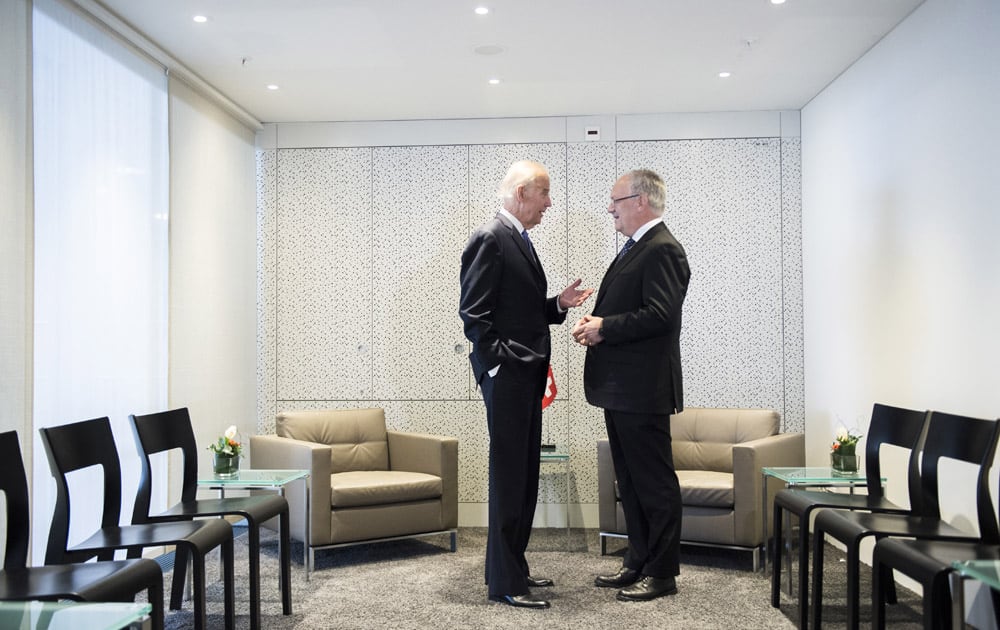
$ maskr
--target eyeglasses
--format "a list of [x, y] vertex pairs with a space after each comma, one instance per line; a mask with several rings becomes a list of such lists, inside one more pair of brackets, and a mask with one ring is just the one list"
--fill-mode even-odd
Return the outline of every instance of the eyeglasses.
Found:
[[638, 194], [634, 194], [617, 198], [611, 198], [611, 202], [612, 204], [616, 204], [621, 201], [633, 198], [638, 197], [642, 194], [640, 193]]

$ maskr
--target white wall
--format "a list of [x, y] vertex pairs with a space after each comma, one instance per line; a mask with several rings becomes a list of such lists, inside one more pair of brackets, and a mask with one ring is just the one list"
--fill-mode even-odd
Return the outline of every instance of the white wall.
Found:
[[[849, 423], [869, 414], [873, 401], [992, 418], [1000, 416], [1000, 267], [996, 242], [1000, 232], [1000, 176], [998, 102], [1000, 98], [1000, 4], [994, 0], [929, 0], [802, 110], [802, 162], [807, 462], [816, 466], [825, 462], [838, 415]], [[974, 521], [966, 503], [954, 509]]]
[[[256, 234], [254, 133], [179, 80], [170, 80], [170, 161], [171, 165], [170, 244], [169, 405], [189, 407], [198, 445], [208, 447], [230, 424], [236, 424], [245, 439], [255, 432], [256, 420]], [[210, 467], [210, 452], [201, 448], [200, 471]]]

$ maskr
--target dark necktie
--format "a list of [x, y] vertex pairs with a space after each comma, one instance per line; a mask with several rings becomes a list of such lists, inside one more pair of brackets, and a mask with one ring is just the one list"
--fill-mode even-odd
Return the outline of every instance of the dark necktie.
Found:
[[635, 242], [632, 238], [628, 238], [624, 244], [617, 257], [617, 260], [621, 260], [633, 246], [634, 246]]

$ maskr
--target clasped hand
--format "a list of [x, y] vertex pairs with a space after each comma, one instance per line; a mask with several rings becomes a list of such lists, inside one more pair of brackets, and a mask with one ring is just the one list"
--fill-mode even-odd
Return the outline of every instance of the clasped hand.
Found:
[[601, 343], [604, 339], [601, 333], [603, 318], [591, 315], [584, 315], [576, 324], [571, 332], [574, 339], [577, 343], [586, 346], [591, 346]]

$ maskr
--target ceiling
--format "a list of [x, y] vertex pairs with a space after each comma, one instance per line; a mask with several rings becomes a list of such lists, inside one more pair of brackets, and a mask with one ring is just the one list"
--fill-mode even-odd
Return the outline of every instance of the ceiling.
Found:
[[[777, 6], [766, 0], [100, 0], [103, 5], [262, 122], [386, 120], [765, 110], [798, 110], [912, 12], [924, 0], [790, 0]], [[473, 13], [478, 5], [491, 9], [487, 16]], [[209, 17], [206, 23], [194, 23], [195, 14]]]

